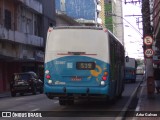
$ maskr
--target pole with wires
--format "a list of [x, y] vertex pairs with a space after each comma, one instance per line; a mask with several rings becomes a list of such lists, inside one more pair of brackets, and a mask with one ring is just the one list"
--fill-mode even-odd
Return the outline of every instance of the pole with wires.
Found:
[[[148, 57], [147, 54], [150, 53], [148, 54], [152, 53], [151, 54], [153, 53], [152, 50], [153, 52], [152, 48], [152, 44], [144, 44], [143, 47], [145, 56], [146, 72], [147, 87], [147, 91], [148, 95], [149, 98], [154, 96], [155, 87], [153, 71], [153, 55], [152, 55]], [[153, 41], [153, 36], [151, 25], [150, 14], [150, 1], [148, 0], [142, 0], [142, 11], [143, 27], [143, 35], [144, 43], [148, 41], [148, 43], [152, 41]], [[151, 40], [148, 38], [147, 37], [148, 35], [151, 39], [152, 37], [152, 40]], [[149, 52], [150, 51], [152, 52]]]

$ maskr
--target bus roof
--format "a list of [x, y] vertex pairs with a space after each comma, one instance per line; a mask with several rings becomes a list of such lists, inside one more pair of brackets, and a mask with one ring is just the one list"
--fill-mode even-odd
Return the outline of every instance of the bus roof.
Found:
[[53, 25], [53, 29], [92, 29], [99, 30], [103, 30], [103, 28], [102, 27], [90, 26], [64, 26], [54, 27]]
[[107, 28], [92, 26], [55, 26], [57, 27], [53, 26], [49, 26], [53, 29], [88, 29], [97, 30], [101, 30], [106, 29], [109, 34], [113, 37], [122, 45], [123, 45], [119, 39], [109, 30]]

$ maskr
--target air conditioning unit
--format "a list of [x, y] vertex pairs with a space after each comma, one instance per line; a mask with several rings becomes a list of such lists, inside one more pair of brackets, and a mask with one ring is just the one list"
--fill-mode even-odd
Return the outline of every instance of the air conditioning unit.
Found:
[[97, 22], [98, 24], [102, 24], [102, 19], [101, 18], [97, 18]]
[[97, 11], [100, 12], [101, 10], [101, 6], [99, 5], [97, 5]]

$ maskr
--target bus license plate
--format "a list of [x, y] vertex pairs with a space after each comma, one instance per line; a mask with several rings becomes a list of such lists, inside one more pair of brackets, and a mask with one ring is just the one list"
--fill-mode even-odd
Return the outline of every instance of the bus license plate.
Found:
[[71, 80], [74, 81], [81, 81], [82, 78], [80, 77], [74, 76], [76, 77], [72, 77]]

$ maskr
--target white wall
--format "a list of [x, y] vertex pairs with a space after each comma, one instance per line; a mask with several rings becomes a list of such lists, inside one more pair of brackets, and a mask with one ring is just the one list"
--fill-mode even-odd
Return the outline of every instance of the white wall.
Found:
[[112, 13], [116, 15], [117, 16], [113, 16], [113, 32], [116, 36], [121, 42], [123, 45], [124, 43], [124, 35], [123, 20], [123, 7], [122, 9], [123, 5], [122, 7], [122, 1], [118, 0], [113, 0], [112, 3]]

